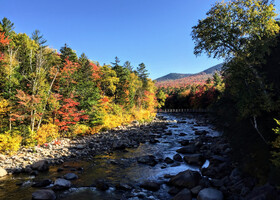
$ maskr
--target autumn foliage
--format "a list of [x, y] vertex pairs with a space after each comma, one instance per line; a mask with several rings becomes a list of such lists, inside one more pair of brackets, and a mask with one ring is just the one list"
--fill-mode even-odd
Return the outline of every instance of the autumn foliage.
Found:
[[[151, 120], [155, 115], [156, 103], [154, 82], [148, 78], [145, 65], [141, 62], [141, 69], [133, 70], [131, 66], [121, 66], [118, 59], [111, 65], [101, 65], [97, 62], [89, 60], [84, 53], [79, 57], [68, 45], [64, 45], [59, 52], [44, 45], [45, 41], [39, 31], [35, 31], [31, 37], [23, 33], [15, 33], [9, 22], [7, 33], [0, 32], [0, 148], [0, 152], [12, 153], [22, 146], [40, 145], [55, 140], [58, 145], [60, 137], [74, 137], [80, 135], [93, 134], [106, 129], [110, 129], [130, 123], [134, 120], [143, 121]], [[2, 26], [0, 21], [0, 31]]]
[[[176, 87], [179, 85], [174, 85], [174, 87], [164, 87], [158, 88], [158, 93], [162, 92], [166, 95], [166, 99], [163, 108], [174, 109], [208, 109], [218, 100], [222, 93], [225, 87], [220, 75], [216, 72], [213, 77], [209, 78], [203, 82], [205, 83], [199, 82], [200, 83], [195, 82], [191, 82], [183, 87]], [[161, 82], [162, 84], [165, 82]]]

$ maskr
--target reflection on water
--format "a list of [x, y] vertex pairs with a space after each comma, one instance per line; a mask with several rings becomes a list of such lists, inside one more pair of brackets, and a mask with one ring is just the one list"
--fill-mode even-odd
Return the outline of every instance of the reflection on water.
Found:
[[[167, 180], [163, 177], [166, 174], [174, 175], [185, 170], [190, 169], [200, 171], [197, 167], [188, 165], [184, 163], [179, 163], [179, 166], [166, 165], [162, 160], [167, 157], [172, 157], [176, 154], [176, 150], [182, 146], [177, 142], [183, 139], [192, 139], [196, 137], [194, 133], [194, 127], [195, 121], [193, 118], [162, 114], [171, 121], [167, 130], [172, 132], [172, 135], [163, 135], [158, 139], [161, 143], [153, 144], [148, 143], [140, 144], [138, 148], [130, 148], [123, 151], [116, 151], [110, 154], [96, 156], [91, 162], [87, 162], [83, 161], [79, 162], [69, 162], [63, 164], [71, 167], [62, 172], [57, 173], [57, 168], [62, 166], [51, 167], [49, 172], [40, 175], [35, 179], [41, 179], [48, 178], [52, 180], [69, 172], [71, 168], [83, 167], [84, 169], [83, 173], [75, 172], [80, 178], [72, 182], [76, 188], [72, 188], [68, 191], [61, 194], [59, 199], [76, 200], [81, 199], [85, 200], [98, 199], [120, 199], [126, 195], [122, 192], [115, 190], [114, 187], [117, 183], [129, 183], [137, 186], [138, 185], [145, 180], [155, 180], [159, 182], [163, 182]], [[5, 199], [9, 200], [16, 199], [31, 199], [31, 194], [35, 189], [30, 186], [31, 181], [34, 177], [19, 175], [21, 176], [7, 177], [0, 179], [0, 199]], [[143, 190], [136, 189], [132, 191], [131, 196], [135, 195], [139, 195], [144, 192], [144, 195], [147, 199], [150, 195], [157, 199], [169, 199], [168, 189], [166, 185], [163, 184], [158, 192], [150, 192]], [[156, 166], [152, 167], [148, 165], [140, 164], [137, 162], [137, 158], [145, 155], [154, 155], [160, 161]], [[110, 188], [107, 192], [102, 192], [93, 187], [92, 185], [96, 179], [101, 179], [108, 183]], [[195, 129], [200, 130], [206, 130], [215, 135], [220, 134], [210, 129], [212, 128], [208, 126], [195, 126]], [[176, 120], [184, 120], [184, 123], [177, 123]], [[23, 186], [16, 186], [20, 182], [24, 182]], [[204, 167], [208, 167], [209, 163], [208, 160], [204, 165]], [[182, 132], [187, 134], [184, 136], [178, 136]]]

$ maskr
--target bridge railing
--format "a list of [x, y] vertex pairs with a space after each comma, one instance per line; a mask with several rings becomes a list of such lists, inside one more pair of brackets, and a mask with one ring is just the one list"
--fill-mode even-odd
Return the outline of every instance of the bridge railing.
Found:
[[212, 111], [208, 109], [158, 109], [158, 113], [208, 113]]

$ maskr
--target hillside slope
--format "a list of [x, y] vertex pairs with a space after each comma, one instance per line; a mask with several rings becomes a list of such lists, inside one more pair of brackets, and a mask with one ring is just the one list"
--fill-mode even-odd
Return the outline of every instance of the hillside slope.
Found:
[[222, 67], [223, 63], [216, 65], [205, 70], [201, 72], [194, 74], [189, 74], [191, 73], [186, 74], [176, 73], [170, 73], [164, 76], [160, 77], [156, 79], [154, 79], [158, 82], [160, 82], [170, 80], [174, 80], [181, 79], [187, 77], [203, 74], [212, 74], [216, 71], [220, 71]]
[[165, 76], [156, 79], [156, 86], [159, 87], [166, 87], [164, 88], [171, 87], [175, 87], [177, 88], [182, 87], [186, 87], [187, 85], [198, 84], [203, 85], [208, 78], [212, 78], [213, 74], [217, 71], [221, 71], [223, 64], [218, 64], [203, 71], [196, 74], [183, 74], [171, 73]]

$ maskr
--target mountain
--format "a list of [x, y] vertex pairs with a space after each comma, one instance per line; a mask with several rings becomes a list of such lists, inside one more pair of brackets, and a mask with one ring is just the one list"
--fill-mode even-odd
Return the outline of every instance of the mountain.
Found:
[[168, 80], [174, 80], [179, 79], [193, 75], [194, 74], [186, 74], [174, 73], [170, 73], [166, 75], [156, 79], [157, 82], [160, 82]]
[[185, 87], [189, 85], [198, 84], [196, 85], [201, 85], [205, 84], [206, 80], [209, 78], [213, 79], [213, 74], [217, 71], [221, 71], [223, 64], [218, 64], [203, 71], [195, 74], [187, 74], [171, 73], [165, 76], [156, 79], [156, 86], [159, 88], [163, 87], [165, 88], [169, 87], [176, 88]]
[[203, 73], [210, 74], [214, 74], [216, 70], [217, 71], [221, 71], [223, 64], [224, 63], [220, 63], [220, 64], [214, 66], [207, 69], [202, 72]]
[[174, 80], [181, 79], [187, 77], [194, 76], [202, 74], [214, 74], [215, 71], [220, 71], [223, 65], [223, 63], [216, 65], [205, 70], [201, 72], [194, 74], [187, 74], [175, 73], [171, 73], [164, 76], [158, 78], [154, 80], [158, 81], [156, 82], [161, 82], [170, 80]]

